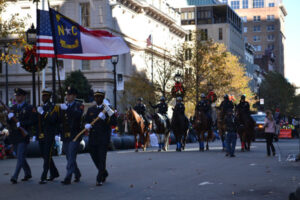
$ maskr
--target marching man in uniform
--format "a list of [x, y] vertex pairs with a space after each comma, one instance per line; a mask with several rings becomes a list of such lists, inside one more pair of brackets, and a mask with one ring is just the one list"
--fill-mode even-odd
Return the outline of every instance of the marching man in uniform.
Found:
[[36, 124], [37, 120], [36, 110], [33, 106], [28, 104], [25, 102], [26, 96], [26, 92], [19, 88], [15, 88], [15, 95], [17, 103], [12, 107], [8, 116], [8, 123], [11, 128], [9, 139], [14, 146], [17, 156], [17, 163], [15, 171], [13, 175], [10, 180], [12, 184], [16, 184], [21, 168], [24, 170], [25, 177], [21, 181], [27, 181], [32, 177], [31, 170], [26, 160], [26, 154], [27, 146], [30, 140], [28, 132], [32, 126]]
[[50, 100], [52, 94], [51, 90], [46, 88], [42, 92], [42, 96], [43, 106], [39, 106], [37, 110], [39, 114], [38, 119], [38, 126], [39, 130], [38, 133], [38, 137], [40, 149], [44, 162], [43, 167], [43, 171], [41, 177], [40, 184], [47, 184], [47, 174], [50, 169], [50, 176], [49, 181], [53, 181], [55, 178], [59, 177], [59, 173], [54, 163], [52, 158], [53, 148], [55, 141], [55, 137], [57, 130], [59, 122], [59, 107], [55, 106]]
[[[102, 186], [106, 179], [108, 175], [106, 168], [106, 160], [108, 148], [110, 142], [111, 130], [111, 126], [116, 126], [117, 123], [114, 111], [111, 110], [109, 102], [105, 98], [105, 92], [98, 90], [94, 92], [94, 97], [96, 104], [88, 109], [85, 118], [85, 123], [86, 121], [85, 127], [89, 132], [89, 149], [91, 157], [94, 163], [98, 170], [98, 174], [96, 180], [96, 186]], [[91, 124], [98, 116], [99, 120], [92, 125]]]
[[63, 129], [62, 133], [63, 149], [66, 155], [67, 161], [67, 173], [64, 180], [61, 182], [63, 185], [67, 185], [71, 184], [72, 174], [75, 174], [75, 178], [74, 182], [79, 182], [81, 175], [80, 171], [77, 165], [76, 158], [79, 147], [80, 142], [82, 138], [81, 136], [77, 141], [72, 141], [80, 131], [81, 120], [84, 108], [80, 102], [75, 101], [77, 94], [77, 89], [70, 87], [68, 87], [66, 93], [66, 98], [67, 102], [60, 105], [61, 112], [62, 116], [62, 121]]

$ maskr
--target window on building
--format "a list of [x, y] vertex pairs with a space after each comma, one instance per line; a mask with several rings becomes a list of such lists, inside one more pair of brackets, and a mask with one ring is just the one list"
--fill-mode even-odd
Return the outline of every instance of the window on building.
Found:
[[275, 7], [275, 3], [273, 2], [274, 3], [269, 3], [269, 7]]
[[191, 60], [192, 58], [192, 50], [190, 49], [186, 49], [185, 52], [185, 60]]
[[262, 50], [261, 45], [255, 45], [254, 47], [255, 51], [259, 52], [260, 51]]
[[181, 13], [181, 19], [184, 20], [188, 20], [195, 19], [195, 13], [193, 12], [185, 12]]
[[264, 0], [253, 0], [253, 8], [263, 8], [264, 6]]
[[274, 21], [275, 20], [275, 16], [273, 15], [267, 15], [267, 21]]
[[261, 26], [254, 26], [253, 29], [254, 32], [260, 32], [261, 30]]
[[208, 38], [208, 34], [207, 29], [202, 29], [201, 28], [200, 33], [201, 38], [199, 39], [203, 40], [207, 40]]
[[268, 41], [274, 41], [275, 38], [274, 35], [268, 35], [267, 37]]
[[88, 60], [82, 60], [81, 63], [81, 70], [90, 70], [90, 61]]
[[253, 36], [253, 40], [254, 42], [258, 42], [261, 41], [260, 36]]
[[233, 0], [235, 1], [231, 1], [231, 8], [234, 9], [239, 9], [240, 7], [240, 1], [238, 0]]
[[274, 44], [268, 44], [267, 50], [274, 50]]
[[211, 18], [211, 11], [207, 10], [202, 10], [204, 11], [198, 11], [197, 14], [197, 18], [200, 19], [207, 19]]
[[247, 9], [249, 4], [248, 5], [248, 0], [243, 0], [242, 3], [244, 5], [242, 5], [244, 9]]
[[90, 25], [90, 4], [88, 3], [80, 3], [80, 24], [85, 27], [89, 27]]
[[247, 16], [242, 16], [241, 18], [243, 22], [247, 22]]
[[260, 22], [261, 21], [261, 17], [259, 16], [253, 16], [253, 21], [256, 22]]
[[219, 40], [223, 40], [223, 29], [221, 28], [219, 28]]
[[192, 41], [192, 33], [191, 32], [185, 36], [185, 41]]
[[274, 31], [275, 27], [274, 25], [268, 25], [267, 27], [267, 31]]
[[244, 27], [244, 33], [246, 33], [248, 28], [246, 27]]

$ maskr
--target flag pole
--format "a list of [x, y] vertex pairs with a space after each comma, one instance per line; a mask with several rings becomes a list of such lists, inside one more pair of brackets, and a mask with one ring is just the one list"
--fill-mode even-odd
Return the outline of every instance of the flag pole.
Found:
[[[46, 88], [45, 87], [45, 70], [47, 69], [43, 69], [42, 72], [42, 89]], [[42, 10], [45, 10], [45, 0], [42, 0]]]
[[154, 57], [153, 53], [154, 54], [153, 50], [154, 52], [153, 47], [153, 43], [152, 34], [151, 37], [151, 44], [152, 52], [151, 50], [152, 55], [151, 60], [151, 76], [152, 80], [151, 78], [152, 84], [153, 86], [153, 55]]

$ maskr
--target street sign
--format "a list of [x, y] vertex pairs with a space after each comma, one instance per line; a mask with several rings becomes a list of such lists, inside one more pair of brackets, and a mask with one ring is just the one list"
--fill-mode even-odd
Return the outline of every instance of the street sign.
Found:
[[260, 105], [264, 105], [264, 99], [260, 99]]

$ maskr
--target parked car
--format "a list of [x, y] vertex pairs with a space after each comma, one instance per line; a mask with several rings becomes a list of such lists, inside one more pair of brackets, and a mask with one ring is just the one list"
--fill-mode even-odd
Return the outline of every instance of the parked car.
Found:
[[[255, 140], [256, 139], [265, 139], [264, 125], [264, 121], [266, 116], [266, 114], [262, 112], [258, 112], [257, 114], [252, 114], [251, 116], [254, 120], [256, 122], [255, 131], [254, 142]], [[276, 133], [274, 138], [276, 142], [277, 140], [278, 142], [278, 136]]]

